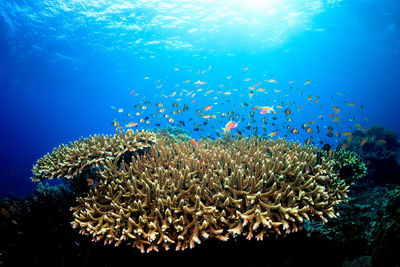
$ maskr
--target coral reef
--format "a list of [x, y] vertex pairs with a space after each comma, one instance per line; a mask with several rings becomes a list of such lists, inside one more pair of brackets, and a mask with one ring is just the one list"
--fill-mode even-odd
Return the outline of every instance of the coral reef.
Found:
[[[352, 133], [353, 137], [351, 141], [345, 140], [338, 144], [338, 149], [346, 142], [348, 151], [355, 151], [368, 166], [368, 172], [367, 176], [362, 183], [362, 187], [372, 187], [380, 185], [384, 185], [389, 183], [400, 184], [400, 166], [397, 160], [397, 156], [400, 146], [397, 132], [385, 129], [381, 126], [376, 125], [371, 127], [365, 132], [358, 130]], [[366, 140], [365, 144], [361, 145], [362, 140]]]
[[399, 241], [400, 237], [400, 187], [398, 187], [392, 191], [388, 197], [388, 201], [382, 221], [378, 224], [375, 227], [372, 234], [372, 244], [374, 248], [373, 250], [372, 259], [375, 266], [397, 266], [400, 262], [400, 255], [399, 257], [400, 245]]
[[124, 158], [123, 155], [130, 159], [131, 155], [149, 148], [155, 143], [156, 137], [153, 133], [143, 131], [134, 133], [133, 130], [121, 131], [112, 136], [96, 135], [91, 137], [72, 142], [67, 145], [63, 144], [37, 161], [32, 170], [34, 177], [30, 178], [34, 181], [41, 181], [45, 179], [64, 178], [71, 178], [81, 173], [87, 167], [97, 168], [101, 165], [108, 159], [112, 159], [116, 157]]
[[[75, 219], [72, 223], [74, 228], [79, 228], [82, 234], [91, 235], [94, 241], [104, 240], [104, 243], [119, 245], [123, 243], [138, 248], [143, 252], [162, 248], [169, 249], [172, 243], [178, 249], [192, 248], [203, 240], [211, 238], [227, 241], [230, 236], [243, 235], [248, 239], [256, 238], [261, 240], [265, 236], [294, 232], [302, 227], [304, 220], [316, 218], [324, 222], [338, 215], [333, 207], [347, 198], [348, 186], [332, 168], [338, 163], [331, 158], [325, 157], [317, 163], [318, 148], [282, 140], [278, 141], [252, 138], [234, 138], [218, 139], [214, 141], [203, 139], [195, 146], [188, 142], [176, 143], [160, 138], [155, 145], [154, 134], [146, 132], [121, 132], [113, 137], [84, 139], [47, 155], [39, 161], [34, 171], [41, 177], [58, 178], [62, 172], [58, 171], [66, 166], [62, 164], [62, 153], [66, 153], [67, 161], [74, 169], [68, 168], [68, 176], [81, 173], [84, 167], [89, 165], [97, 169], [98, 181], [86, 196], [78, 197], [78, 205], [72, 208]], [[90, 152], [90, 160], [83, 156], [84, 151]], [[118, 144], [116, 149], [105, 144]]]

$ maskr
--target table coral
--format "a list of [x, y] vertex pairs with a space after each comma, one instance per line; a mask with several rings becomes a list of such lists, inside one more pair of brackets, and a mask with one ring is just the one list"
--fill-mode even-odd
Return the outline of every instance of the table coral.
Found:
[[334, 161], [326, 156], [317, 161], [318, 149], [312, 146], [305, 146], [280, 139], [278, 141], [253, 138], [235, 138], [231, 139], [218, 139], [214, 141], [204, 139], [195, 146], [188, 142], [171, 143], [160, 140], [145, 153], [134, 155], [130, 162], [120, 161], [120, 155], [104, 159], [103, 166], [99, 172], [101, 179], [86, 195], [77, 199], [78, 205], [72, 208], [75, 219], [71, 224], [83, 234], [92, 236], [93, 241], [103, 240], [107, 244], [113, 243], [117, 245], [124, 244], [138, 248], [143, 252], [161, 248], [168, 249], [173, 245], [177, 250], [191, 248], [209, 238], [224, 240], [237, 235], [244, 235], [248, 240], [254, 237], [260, 240], [266, 236], [292, 232], [301, 229], [304, 221], [315, 218], [324, 222], [338, 214], [334, 209], [335, 205], [346, 199], [349, 186], [333, 171]]
[[57, 148], [53, 149], [52, 153], [48, 153], [43, 157], [37, 161], [36, 165], [34, 165], [32, 171], [34, 175], [31, 179], [34, 181], [41, 181], [45, 179], [64, 178], [72, 178], [83, 171], [85, 167], [99, 167], [108, 159], [112, 159], [123, 154], [128, 155], [150, 148], [155, 142], [156, 138], [154, 133], [146, 132], [135, 132], [131, 130], [121, 131], [112, 136], [104, 135], [97, 135], [87, 138], [82, 138], [75, 142], [71, 142], [67, 145], [62, 144]]

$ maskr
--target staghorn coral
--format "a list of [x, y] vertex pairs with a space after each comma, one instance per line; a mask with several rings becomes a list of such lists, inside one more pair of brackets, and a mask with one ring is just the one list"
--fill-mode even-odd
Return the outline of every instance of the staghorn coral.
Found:
[[121, 154], [105, 159], [99, 173], [101, 179], [85, 196], [77, 198], [78, 205], [72, 208], [75, 219], [71, 226], [80, 229], [80, 233], [93, 237], [93, 241], [104, 240], [104, 243], [119, 245], [123, 243], [147, 252], [161, 248], [169, 249], [172, 244], [177, 250], [191, 248], [209, 238], [224, 240], [237, 235], [244, 235], [248, 240], [254, 237], [259, 240], [266, 236], [292, 232], [302, 228], [303, 221], [316, 218], [324, 222], [339, 214], [334, 210], [334, 206], [347, 198], [348, 186], [333, 169], [334, 161], [325, 157], [317, 163], [317, 148], [281, 140], [277, 141], [253, 138], [236, 138], [211, 140], [203, 139], [195, 148], [189, 142], [173, 143], [159, 140], [155, 146], [129, 160], [125, 157], [121, 164]]
[[108, 159], [114, 159], [115, 157], [128, 158], [137, 152], [150, 148], [156, 141], [155, 133], [145, 131], [135, 133], [131, 129], [125, 132], [121, 131], [112, 136], [98, 135], [84, 139], [82, 138], [75, 142], [71, 142], [67, 145], [63, 144], [37, 161], [36, 165], [34, 165], [32, 171], [34, 175], [31, 179], [34, 181], [41, 181], [45, 179], [64, 178], [72, 178], [81, 173], [85, 167], [92, 167], [97, 168], [101, 165]]

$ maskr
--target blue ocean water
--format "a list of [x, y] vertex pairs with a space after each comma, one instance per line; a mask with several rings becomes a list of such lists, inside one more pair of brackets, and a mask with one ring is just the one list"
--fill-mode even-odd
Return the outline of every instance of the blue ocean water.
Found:
[[[0, 4], [0, 123], [2, 127], [0, 139], [0, 195], [11, 193], [22, 195], [30, 193], [37, 185], [30, 181], [32, 165], [41, 157], [59, 145], [95, 134], [114, 134], [113, 120], [124, 126], [130, 122], [139, 123], [134, 129], [152, 129], [170, 125], [186, 129], [196, 141], [204, 135], [214, 139], [231, 119], [239, 124], [232, 132], [248, 136], [267, 135], [277, 131], [278, 136], [303, 142], [308, 138], [316, 145], [327, 143], [334, 145], [347, 137], [327, 137], [327, 128], [331, 126], [334, 132], [342, 133], [379, 124], [399, 132], [400, 66], [400, 5], [398, 1], [358, 0], [314, 0], [306, 1], [250, 0], [221, 1], [215, 0], [187, 1], [74, 1], [2, 0]], [[273, 106], [276, 113], [260, 114], [258, 107]], [[300, 127], [305, 123], [313, 129], [312, 135]], [[299, 129], [299, 134], [292, 134], [292, 128]], [[284, 111], [290, 109], [289, 121]], [[208, 104], [212, 106], [210, 110], [203, 111]]]

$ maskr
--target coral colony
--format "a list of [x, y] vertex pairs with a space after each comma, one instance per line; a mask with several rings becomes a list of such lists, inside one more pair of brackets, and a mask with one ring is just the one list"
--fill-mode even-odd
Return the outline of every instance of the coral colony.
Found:
[[112, 136], [96, 136], [79, 140], [68, 145], [62, 145], [40, 159], [33, 169], [33, 181], [65, 177], [71, 181], [84, 172], [92, 174], [89, 192], [77, 197], [77, 205], [71, 208], [75, 219], [71, 224], [83, 234], [91, 237], [93, 241], [102, 241], [106, 244], [133, 246], [143, 252], [157, 251], [162, 248], [166, 250], [172, 248], [179, 250], [190, 248], [208, 239], [226, 240], [241, 234], [248, 239], [255, 238], [259, 240], [265, 237], [294, 232], [301, 229], [305, 220], [318, 220], [324, 222], [339, 215], [335, 208], [338, 203], [346, 200], [350, 185], [358, 178], [365, 174], [365, 166], [357, 154], [342, 151], [332, 155], [311, 145], [303, 145], [282, 139], [272, 140], [261, 138], [230, 137], [229, 132], [225, 137], [212, 140], [204, 138], [196, 142], [191, 142], [184, 138], [179, 141], [166, 132], [133, 131], [119, 132]]

